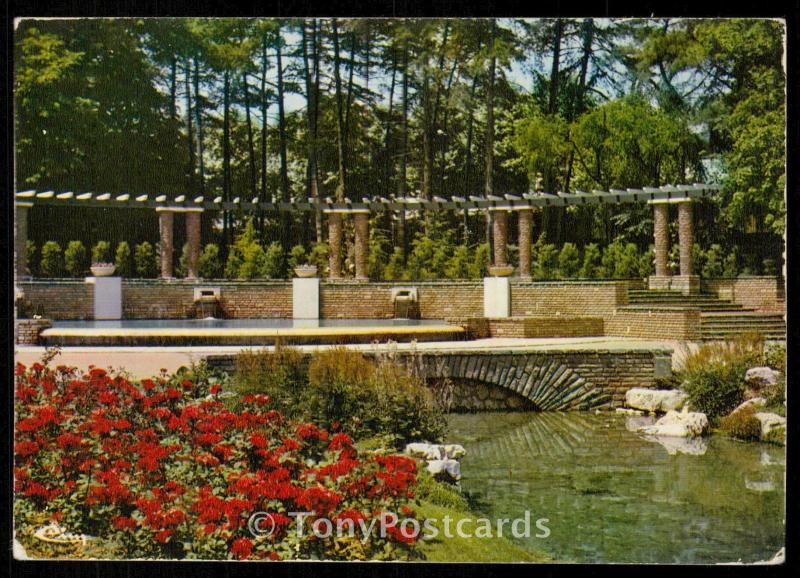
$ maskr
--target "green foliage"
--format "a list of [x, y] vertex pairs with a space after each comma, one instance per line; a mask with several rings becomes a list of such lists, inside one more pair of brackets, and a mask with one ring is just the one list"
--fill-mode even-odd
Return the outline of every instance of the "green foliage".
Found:
[[584, 248], [583, 263], [580, 272], [580, 277], [588, 279], [595, 279], [603, 277], [603, 270], [601, 262], [602, 256], [598, 245], [594, 243], [591, 243]]
[[785, 374], [786, 372], [787, 351], [785, 343], [770, 343], [765, 347], [764, 358], [764, 363], [770, 367]]
[[328, 258], [329, 249], [328, 244], [323, 242], [324, 243], [314, 243], [308, 255], [308, 263], [317, 266], [319, 276], [323, 277], [327, 275], [329, 265]]
[[292, 248], [289, 254], [288, 262], [288, 266], [292, 269], [299, 266], [307, 263], [308, 258], [305, 249], [303, 245], [298, 244], [293, 247]]
[[681, 375], [684, 390], [688, 394], [692, 407], [708, 415], [711, 419], [726, 415], [743, 401], [745, 392], [744, 376], [748, 368], [757, 364], [763, 355], [763, 339], [758, 336], [743, 336], [735, 341], [703, 344], [697, 351], [688, 355]]
[[122, 241], [117, 246], [115, 254], [115, 264], [116, 266], [115, 273], [124, 277], [130, 277], [132, 269], [131, 256], [132, 258], [130, 247], [126, 241]]
[[268, 246], [263, 259], [263, 267], [261, 271], [262, 276], [269, 279], [277, 279], [286, 278], [287, 274], [287, 268], [286, 255], [281, 244], [277, 242], [273, 242]]
[[37, 246], [35, 242], [31, 240], [27, 240], [25, 249], [27, 258], [28, 269], [32, 276], [38, 274], [37, 250]]
[[476, 247], [473, 260], [470, 269], [470, 277], [478, 279], [486, 277], [488, 273], [488, 269], [490, 262], [490, 248], [488, 243], [482, 243]]
[[641, 254], [638, 260], [638, 276], [642, 278], [646, 278], [654, 273], [654, 262], [655, 256], [653, 247], [649, 247], [647, 251]]
[[152, 278], [158, 276], [159, 264], [154, 248], [149, 242], [146, 241], [135, 246], [134, 259], [136, 273], [138, 277], [145, 278]]
[[317, 423], [346, 432], [358, 440], [380, 435], [390, 434], [398, 448], [407, 442], [417, 440], [435, 441], [441, 438], [445, 425], [443, 416], [423, 382], [409, 373], [407, 369], [390, 359], [381, 358], [376, 361], [368, 359], [358, 352], [343, 348], [335, 348], [315, 353], [307, 363], [302, 354], [292, 349], [278, 347], [275, 352], [244, 352], [237, 357], [233, 385], [239, 392], [256, 392], [269, 394], [285, 413], [304, 419], [314, 419]]
[[761, 422], [755, 417], [756, 409], [752, 407], [747, 407], [729, 415], [725, 416], [720, 419], [720, 429], [730, 436], [737, 439], [748, 440], [759, 440], [761, 436]]
[[704, 263], [701, 270], [702, 272], [702, 276], [706, 278], [717, 278], [723, 276], [723, 254], [722, 247], [718, 244], [712, 244], [705, 253]]
[[248, 219], [234, 243], [229, 249], [227, 262], [225, 268], [225, 276], [230, 279], [255, 279], [263, 276], [265, 261], [265, 253], [257, 239], [252, 219]]
[[447, 484], [436, 481], [430, 473], [426, 470], [421, 468], [418, 473], [417, 480], [417, 496], [420, 500], [424, 500], [435, 505], [458, 511], [469, 511], [469, 506], [468, 501], [460, 491], [451, 484]]
[[564, 244], [558, 256], [558, 275], [560, 278], [567, 279], [577, 276], [581, 266], [580, 253], [577, 247], [572, 243], [569, 242]]
[[202, 279], [219, 279], [223, 277], [223, 270], [220, 253], [219, 246], [213, 243], [205, 245], [199, 257], [198, 264], [198, 273]]
[[445, 276], [449, 279], [465, 279], [470, 277], [470, 270], [473, 263], [469, 250], [466, 246], [460, 245], [454, 250], [447, 264], [445, 271]]
[[555, 277], [557, 272], [558, 251], [555, 245], [546, 242], [545, 234], [543, 233], [532, 246], [532, 259], [534, 263], [532, 270], [532, 276], [537, 279], [551, 279]]
[[68, 275], [74, 277], [80, 277], [87, 271], [88, 267], [87, 250], [81, 241], [70, 241], [67, 246], [64, 252], [65, 270]]
[[92, 249], [92, 263], [109, 262], [110, 258], [111, 244], [107, 241], [100, 240], [94, 245]]
[[405, 267], [402, 248], [396, 247], [391, 256], [383, 271], [384, 280], [399, 280], [404, 279]]
[[723, 264], [722, 277], [727, 278], [733, 278], [737, 277], [739, 272], [737, 251], [733, 249], [724, 257]]
[[64, 262], [61, 248], [59, 244], [53, 241], [48, 241], [42, 246], [40, 266], [40, 272], [43, 277], [60, 277], [64, 271]]

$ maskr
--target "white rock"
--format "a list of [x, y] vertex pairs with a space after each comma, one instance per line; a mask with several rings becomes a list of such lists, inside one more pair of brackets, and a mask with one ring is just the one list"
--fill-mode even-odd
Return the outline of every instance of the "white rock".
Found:
[[645, 416], [630, 416], [626, 418], [625, 425], [627, 430], [633, 432], [638, 432], [641, 428], [654, 425], [656, 421], [656, 418], [652, 416]]
[[642, 428], [638, 431], [647, 435], [660, 436], [689, 437], [701, 435], [707, 431], [709, 426], [708, 420], [705, 414], [698, 412], [685, 412], [669, 411], [666, 415], [659, 419], [654, 425]]
[[779, 378], [780, 373], [768, 367], [762, 366], [748, 369], [745, 375], [745, 382], [749, 385], [756, 387], [762, 387], [776, 384]]
[[734, 409], [730, 414], [734, 414], [738, 412], [751, 407], [758, 408], [766, 406], [767, 402], [766, 398], [760, 397], [756, 397], [745, 401]]
[[411, 443], [406, 445], [405, 453], [411, 456], [428, 460], [437, 460], [445, 458], [444, 450], [443, 446], [421, 442], [416, 443]]
[[762, 493], [775, 491], [775, 485], [772, 481], [768, 480], [762, 481], [752, 481], [745, 478], [745, 487], [750, 490], [756, 492]]
[[688, 399], [687, 393], [679, 390], [657, 390], [642, 388], [632, 388], [626, 392], [625, 403], [628, 407], [640, 410], [654, 412], [665, 412], [682, 408]]
[[754, 415], [761, 422], [761, 439], [763, 439], [771, 432], [776, 429], [786, 427], [786, 418], [774, 413], [764, 412], [759, 412]]
[[460, 464], [457, 460], [451, 459], [443, 459], [441, 460], [432, 460], [428, 462], [426, 468], [428, 472], [435, 476], [438, 475], [445, 475], [445, 474], [454, 480], [458, 481], [461, 477]]
[[450, 459], [459, 459], [466, 455], [466, 451], [462, 445], [456, 444], [445, 444], [444, 447], [445, 456]]

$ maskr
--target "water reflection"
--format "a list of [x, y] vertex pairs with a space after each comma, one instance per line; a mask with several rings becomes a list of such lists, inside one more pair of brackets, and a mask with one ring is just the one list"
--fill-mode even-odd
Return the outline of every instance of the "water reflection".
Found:
[[587, 562], [699, 563], [768, 560], [784, 543], [784, 453], [781, 447], [732, 441], [718, 436], [697, 440], [646, 438], [626, 429], [625, 416], [572, 413], [504, 413], [452, 415], [449, 440], [466, 446], [468, 453], [463, 460], [463, 489], [476, 495], [489, 516], [514, 518], [529, 508], [534, 517], [549, 517], [552, 534], [548, 539], [529, 539], [528, 547], [547, 551], [559, 559]]

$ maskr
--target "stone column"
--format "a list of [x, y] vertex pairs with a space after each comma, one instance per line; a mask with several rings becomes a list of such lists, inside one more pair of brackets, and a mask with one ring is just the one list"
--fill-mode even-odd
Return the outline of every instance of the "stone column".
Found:
[[531, 278], [531, 254], [532, 232], [532, 222], [533, 212], [530, 208], [518, 211], [518, 228], [519, 250], [519, 273], [521, 277], [527, 278]]
[[342, 220], [342, 214], [332, 212], [328, 214], [329, 240], [329, 278], [334, 279], [338, 279], [342, 278], [342, 265], [341, 252], [343, 235]]
[[694, 239], [693, 232], [693, 210], [691, 201], [686, 201], [678, 204], [680, 262], [680, 275], [688, 277], [692, 275], [693, 264], [692, 263], [692, 251]]
[[493, 211], [493, 227], [492, 227], [494, 246], [494, 266], [507, 266], [507, 248], [508, 226], [508, 211], [504, 210]]
[[160, 249], [161, 271], [161, 278], [168, 279], [173, 278], [173, 234], [174, 212], [170, 210], [159, 210]]
[[356, 279], [363, 280], [368, 280], [368, 274], [369, 212], [359, 212], [354, 214], [355, 248], [355, 273]]
[[186, 211], [186, 234], [188, 249], [187, 279], [195, 279], [199, 278], [198, 267], [200, 253], [201, 233], [201, 211], [194, 210]]
[[15, 205], [15, 235], [14, 240], [16, 265], [15, 269], [17, 281], [30, 276], [28, 269], [27, 254], [28, 228], [28, 213], [32, 203], [23, 203], [17, 202]]
[[665, 203], [653, 203], [654, 219], [655, 266], [655, 275], [658, 277], [664, 277], [669, 276], [668, 260], [669, 246], [669, 205]]

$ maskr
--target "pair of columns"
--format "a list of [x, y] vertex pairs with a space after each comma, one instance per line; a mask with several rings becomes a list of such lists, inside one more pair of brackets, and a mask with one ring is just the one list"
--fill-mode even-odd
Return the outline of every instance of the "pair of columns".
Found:
[[[694, 242], [693, 208], [691, 200], [683, 199], [677, 201], [652, 201], [654, 214], [655, 275], [649, 277], [649, 289], [677, 289], [689, 294], [699, 291], [699, 278], [693, 273], [693, 259], [692, 255]], [[670, 246], [669, 235], [669, 206], [672, 202], [678, 205], [678, 226], [680, 265], [679, 277], [672, 276], [669, 268], [668, 259]]]
[[200, 251], [201, 231], [201, 217], [202, 209], [168, 208], [158, 208], [159, 222], [161, 278], [168, 279], [173, 278], [173, 261], [174, 243], [173, 239], [174, 221], [174, 213], [184, 211], [186, 219], [186, 235], [188, 247], [187, 272], [187, 279], [198, 279], [198, 267]]
[[344, 215], [352, 214], [354, 221], [355, 240], [354, 244], [355, 262], [355, 279], [360, 280], [368, 280], [369, 211], [349, 211], [345, 212], [329, 211], [328, 216], [329, 240], [329, 277], [334, 280], [343, 278], [341, 255], [343, 240]]
[[[531, 277], [531, 254], [533, 209], [517, 209], [518, 219], [519, 273], [521, 277]], [[507, 250], [508, 238], [508, 224], [509, 210], [493, 210], [492, 235], [494, 248], [493, 261], [493, 266], [508, 266]]]

